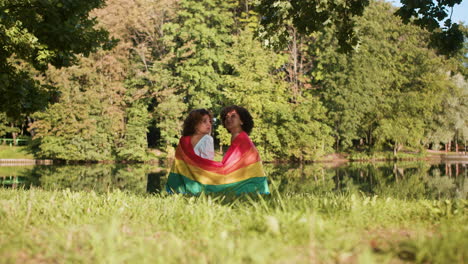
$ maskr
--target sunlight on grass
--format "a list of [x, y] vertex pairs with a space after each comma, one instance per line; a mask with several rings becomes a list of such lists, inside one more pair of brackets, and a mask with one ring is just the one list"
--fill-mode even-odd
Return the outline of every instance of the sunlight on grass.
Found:
[[0, 144], [0, 159], [34, 159], [34, 156], [29, 152], [27, 147], [23, 146], [1, 146]]
[[434, 201], [428, 200], [407, 201], [354, 194], [330, 194], [318, 196], [311, 194], [280, 195], [276, 190], [269, 196], [207, 196], [191, 197], [176, 195], [136, 195], [120, 191], [98, 194], [94, 192], [46, 191], [34, 188], [30, 190], [0, 189], [0, 218], [2, 222], [0, 233], [0, 255], [5, 263], [40, 262], [126, 263], [130, 262], [147, 263], [163, 262], [182, 263], [384, 263], [402, 261], [430, 263], [462, 263], [468, 256], [467, 201], [463, 200]]

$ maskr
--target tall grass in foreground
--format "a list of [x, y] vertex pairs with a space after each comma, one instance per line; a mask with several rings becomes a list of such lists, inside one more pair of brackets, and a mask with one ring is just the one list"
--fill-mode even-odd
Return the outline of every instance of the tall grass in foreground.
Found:
[[397, 263], [405, 262], [426, 263], [464, 263], [468, 258], [468, 237], [467, 200], [432, 201], [428, 200], [399, 200], [387, 198], [365, 196], [361, 194], [295, 195], [280, 195], [276, 193], [266, 197], [245, 196], [237, 197], [207, 196], [191, 197], [176, 195], [137, 195], [118, 191], [100, 194], [94, 192], [46, 191], [38, 189], [24, 190], [0, 189], [0, 263], [62, 263], [66, 262], [91, 263]]

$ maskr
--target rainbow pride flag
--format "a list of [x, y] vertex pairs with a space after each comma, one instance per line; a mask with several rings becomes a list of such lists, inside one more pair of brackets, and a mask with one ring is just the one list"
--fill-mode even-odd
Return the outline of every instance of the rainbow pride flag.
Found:
[[198, 194], [202, 192], [208, 193], [217, 192], [241, 194], [242, 193], [252, 193], [269, 194], [269, 189], [259, 154], [253, 143], [245, 132], [241, 132], [234, 140], [223, 158], [222, 162], [218, 162], [202, 158], [195, 154], [189, 136], [183, 137], [180, 140], [175, 153], [175, 160], [171, 169], [166, 186], [166, 190], [170, 193], [177, 193]]

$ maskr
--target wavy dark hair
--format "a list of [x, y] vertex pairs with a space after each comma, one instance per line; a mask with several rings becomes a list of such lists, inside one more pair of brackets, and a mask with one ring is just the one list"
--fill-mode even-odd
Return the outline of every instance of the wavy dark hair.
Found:
[[254, 122], [252, 117], [248, 110], [243, 107], [235, 105], [225, 107], [221, 110], [221, 114], [220, 114], [223, 127], [225, 127], [225, 122], [226, 116], [229, 112], [234, 111], [236, 111], [240, 118], [243, 124], [241, 126], [244, 132], [245, 131], [248, 135], [251, 132], [254, 126]]
[[205, 109], [196, 109], [191, 111], [190, 111], [186, 119], [184, 120], [183, 127], [182, 135], [185, 136], [192, 136], [196, 132], [195, 130], [196, 126], [200, 123], [205, 115], [209, 115], [211, 123], [213, 119], [212, 113]]

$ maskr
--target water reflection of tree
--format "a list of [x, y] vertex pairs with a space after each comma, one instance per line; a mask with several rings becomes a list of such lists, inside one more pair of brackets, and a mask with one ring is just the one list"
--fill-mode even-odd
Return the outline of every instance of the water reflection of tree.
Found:
[[[455, 179], [440, 175], [435, 175], [434, 167], [425, 162], [398, 162], [396, 163], [371, 163], [360, 165], [351, 165], [348, 169], [348, 174], [350, 174], [354, 184], [358, 185], [359, 190], [371, 194], [387, 197], [392, 197], [402, 199], [419, 199], [424, 198], [433, 199], [454, 198], [456, 195], [456, 188]], [[364, 176], [362, 181], [357, 179], [356, 174]]]
[[152, 172], [148, 173], [147, 178], [146, 192], [152, 194], [161, 192], [163, 189], [163, 185], [164, 187], [167, 180], [167, 177], [164, 177], [168, 174], [166, 170], [160, 170], [162, 171]]
[[[466, 180], [468, 175], [467, 174], [466, 165], [460, 166], [457, 164], [442, 164], [432, 166], [429, 172], [430, 177], [428, 178], [427, 185], [428, 189], [431, 190], [431, 198], [435, 198], [439, 199], [446, 198], [456, 198], [467, 199], [468, 185]], [[456, 170], [452, 173], [452, 169]]]
[[46, 166], [34, 168], [31, 173], [32, 177], [37, 179], [41, 187], [45, 189], [63, 189], [68, 188], [74, 191], [88, 191], [93, 190], [97, 192], [105, 192], [117, 189], [123, 190], [135, 193], [144, 193], [146, 190], [148, 166], [142, 165], [122, 166], [124, 165], [104, 165], [100, 164], [87, 166], [80, 165], [72, 166]]
[[[277, 187], [279, 192], [284, 194], [299, 193], [307, 193], [321, 195], [332, 192], [351, 193], [365, 193], [369, 195], [378, 195], [382, 197], [392, 197], [402, 199], [418, 199], [422, 198], [433, 199], [459, 198], [466, 199], [468, 191], [468, 171], [466, 165], [455, 164], [451, 165], [442, 164], [438, 165], [430, 165], [425, 162], [398, 162], [396, 163], [353, 163], [349, 165], [336, 168], [328, 168], [321, 164], [311, 164], [303, 165], [297, 164], [265, 165], [265, 170], [272, 183], [272, 189]], [[128, 191], [134, 193], [156, 193], [161, 191], [167, 179], [165, 170], [160, 170], [147, 165], [107, 165], [98, 164], [89, 166], [36, 166], [32, 168], [17, 170], [12, 173], [3, 169], [5, 175], [13, 175], [22, 181], [14, 187], [27, 188], [32, 185], [48, 189], [61, 189], [68, 188], [75, 191], [86, 190], [93, 190], [97, 192], [105, 192], [117, 189]]]
[[402, 199], [419, 199], [427, 197], [426, 187], [427, 175], [429, 167], [422, 163], [417, 163], [409, 166], [406, 164], [400, 164], [396, 163], [386, 167], [385, 169], [377, 170], [375, 177], [375, 181], [376, 183], [372, 192], [380, 196], [397, 198]]
[[[336, 168], [325, 168], [322, 164], [302, 165], [266, 165], [265, 169], [270, 178], [277, 184], [280, 192], [285, 193], [305, 193], [324, 194], [328, 192], [355, 193], [365, 193], [369, 195], [378, 195], [384, 197], [392, 197], [400, 199], [417, 199], [426, 198], [431, 199], [458, 198], [466, 198], [467, 191], [466, 176], [452, 177], [442, 174], [437, 165], [430, 165], [426, 162], [398, 162], [396, 163], [351, 163], [350, 165]], [[467, 173], [459, 170], [461, 175]]]
[[305, 193], [322, 194], [333, 191], [335, 184], [333, 180], [334, 174], [330, 171], [326, 170], [323, 166], [317, 164], [309, 165], [304, 165], [302, 166], [298, 164], [290, 165], [273, 165], [269, 164], [265, 166], [265, 170], [268, 176], [274, 181], [278, 188], [278, 191], [285, 194], [298, 193]]

